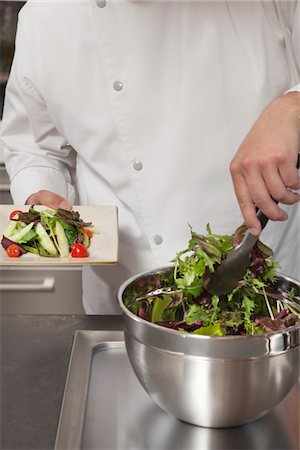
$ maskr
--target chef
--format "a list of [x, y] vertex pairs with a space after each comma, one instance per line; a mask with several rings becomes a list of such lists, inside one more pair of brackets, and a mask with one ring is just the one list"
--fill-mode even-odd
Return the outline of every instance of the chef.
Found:
[[178, 251], [186, 247], [190, 234], [189, 223], [196, 232], [204, 232], [207, 222], [217, 234], [231, 234], [243, 220], [254, 235], [261, 232], [255, 213], [255, 204], [272, 220], [263, 232], [261, 239], [272, 247], [284, 273], [299, 278], [299, 177], [295, 167], [300, 146], [300, 1], [216, 1], [181, 2], [85, 0], [81, 1], [28, 1], [19, 14], [15, 54], [7, 87], [2, 130], [6, 165], [11, 181], [11, 191], [15, 203], [43, 204], [69, 208], [72, 204], [95, 205], [111, 204], [118, 206], [120, 231], [119, 262], [116, 266], [88, 267], [83, 270], [83, 302], [86, 313], [117, 313], [116, 291], [121, 282], [134, 274], [168, 263]]

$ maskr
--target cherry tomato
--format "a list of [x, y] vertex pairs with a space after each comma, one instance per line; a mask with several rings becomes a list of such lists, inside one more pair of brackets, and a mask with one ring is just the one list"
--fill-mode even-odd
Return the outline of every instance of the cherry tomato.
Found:
[[22, 212], [24, 211], [19, 210], [15, 210], [11, 212], [9, 218], [11, 221], [14, 217], [14, 219], [18, 219], [19, 218], [14, 216], [24, 213]]
[[83, 227], [82, 226], [81, 231], [87, 235], [89, 239], [91, 239], [93, 235], [92, 231], [87, 228]]
[[88, 257], [89, 255], [89, 253], [87, 249], [84, 245], [80, 243], [77, 243], [72, 246], [71, 255], [73, 257], [79, 257], [77, 258]]
[[20, 250], [20, 249], [17, 244], [13, 244], [9, 245], [6, 251], [8, 256], [11, 257], [19, 257], [21, 253]]

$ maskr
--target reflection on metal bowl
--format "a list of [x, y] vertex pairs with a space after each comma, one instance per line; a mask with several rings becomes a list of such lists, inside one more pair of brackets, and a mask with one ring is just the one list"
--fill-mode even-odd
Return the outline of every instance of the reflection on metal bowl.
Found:
[[[299, 357], [300, 323], [288, 328], [265, 336], [231, 336], [219, 337], [199, 335], [172, 330], [146, 321], [132, 314], [123, 303], [124, 294], [135, 288], [142, 278], [144, 283], [172, 270], [170, 265], [153, 271], [137, 275], [123, 283], [118, 292], [118, 300], [124, 314], [125, 338], [127, 352], [133, 369], [142, 385], [155, 402], [159, 406], [173, 416], [186, 422], [203, 427], [230, 427], [244, 424], [263, 416], [277, 405], [287, 394], [295, 383], [299, 374]], [[277, 282], [281, 285], [293, 287], [300, 293], [300, 281], [278, 274]]]

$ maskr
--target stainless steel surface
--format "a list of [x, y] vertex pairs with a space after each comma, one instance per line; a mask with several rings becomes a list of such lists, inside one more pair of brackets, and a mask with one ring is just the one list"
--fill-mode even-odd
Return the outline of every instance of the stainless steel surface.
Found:
[[23, 267], [21, 268], [17, 266], [1, 267], [0, 272], [0, 310], [1, 314], [84, 314], [82, 302], [82, 272], [81, 267], [62, 267], [58, 268], [40, 267]]
[[12, 204], [13, 202], [10, 192], [10, 183], [8, 175], [5, 168], [4, 164], [0, 162], [0, 204]]
[[[296, 312], [300, 312], [300, 304], [299, 304], [294, 301], [288, 299], [284, 297], [280, 300], [284, 303], [285, 303], [293, 308]], [[300, 298], [298, 295], [298, 299]]]
[[[266, 336], [229, 336], [221, 337], [197, 335], [173, 330], [150, 323], [132, 314], [124, 305], [122, 300], [124, 291], [135, 290], [142, 279], [144, 287], [148, 276], [152, 279], [173, 269], [167, 267], [133, 277], [121, 286], [118, 295], [119, 303], [124, 313], [125, 339], [129, 359], [138, 378], [145, 389], [157, 404], [172, 415], [189, 423], [207, 427], [230, 427], [246, 423], [265, 414], [273, 408], [287, 395], [299, 376], [299, 358], [300, 324]], [[284, 276], [278, 276], [278, 283], [283, 286], [288, 285], [300, 288], [300, 282]]]
[[[115, 347], [123, 338], [123, 332], [100, 332], [78, 331], [75, 335], [67, 378], [66, 385], [58, 427], [55, 449], [65, 450], [70, 449], [74, 450], [81, 448], [83, 429], [87, 407], [89, 384], [93, 360], [93, 356], [99, 351]], [[107, 404], [103, 404], [102, 407], [105, 415]], [[111, 380], [116, 375], [113, 371]], [[104, 389], [108, 389], [107, 385]]]
[[0, 186], [0, 192], [9, 192], [10, 188], [10, 184], [8, 183], [1, 183]]
[[17, 291], [25, 292], [40, 291], [38, 292], [45, 291], [50, 291], [54, 290], [55, 282], [55, 281], [54, 277], [49, 277], [45, 276], [45, 277], [40, 280], [42, 281], [38, 281], [34, 283], [26, 282], [26, 283], [21, 281], [19, 282], [18, 283], [17, 279], [15, 283], [0, 283], [0, 292], [19, 292]]
[[164, 293], [168, 293], [172, 292], [172, 288], [160, 288], [149, 292], [144, 295], [140, 296], [135, 299], [135, 301], [139, 301], [145, 299], [163, 294]]
[[266, 416], [254, 422], [237, 428], [219, 429], [196, 427], [177, 420], [166, 413], [156, 405], [142, 388], [134, 374], [128, 360], [121, 332], [85, 331], [78, 331], [75, 336], [57, 434], [55, 450], [95, 449], [100, 450], [201, 450], [263, 450], [299, 450], [299, 392], [295, 386], [282, 403]]

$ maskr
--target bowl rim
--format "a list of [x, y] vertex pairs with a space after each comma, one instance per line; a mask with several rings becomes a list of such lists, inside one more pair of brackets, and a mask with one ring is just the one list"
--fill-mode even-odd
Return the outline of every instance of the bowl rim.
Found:
[[[188, 340], [197, 342], [217, 343], [224, 342], [233, 343], [237, 341], [241, 343], [252, 342], [263, 342], [268, 354], [277, 354], [292, 348], [299, 346], [300, 332], [300, 321], [293, 325], [282, 330], [267, 333], [263, 335], [234, 335], [221, 336], [199, 335], [184, 331], [180, 331], [158, 325], [141, 318], [132, 313], [123, 303], [123, 293], [128, 286], [142, 277], [153, 275], [163, 272], [173, 267], [173, 264], [169, 264], [147, 271], [141, 272], [124, 281], [120, 286], [117, 294], [118, 302], [124, 315], [132, 321], [138, 326], [146, 327], [154, 332], [162, 334], [171, 338]], [[278, 272], [275, 277], [294, 283], [300, 287], [300, 282], [294, 278]], [[297, 336], [293, 337], [295, 333]]]

